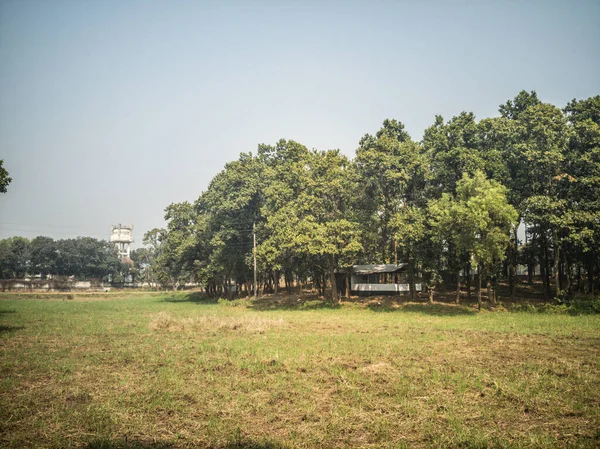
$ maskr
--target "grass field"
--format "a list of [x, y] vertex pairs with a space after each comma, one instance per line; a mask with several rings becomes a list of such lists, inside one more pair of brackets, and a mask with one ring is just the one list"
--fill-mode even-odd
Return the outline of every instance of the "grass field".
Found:
[[0, 447], [57, 447], [122, 448], [201, 447], [213, 448], [346, 447], [397, 448], [420, 447], [505, 448], [600, 447], [600, 315], [581, 315], [476, 311], [472, 307], [443, 304], [402, 303], [396, 308], [353, 302], [333, 309], [315, 299], [267, 298], [253, 302], [209, 302], [189, 294], [112, 294], [102, 295], [0, 295]]

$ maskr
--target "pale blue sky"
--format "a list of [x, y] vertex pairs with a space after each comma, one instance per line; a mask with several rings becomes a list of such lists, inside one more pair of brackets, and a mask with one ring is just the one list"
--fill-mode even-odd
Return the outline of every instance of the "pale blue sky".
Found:
[[163, 210], [169, 203], [196, 199], [214, 175], [241, 152], [255, 151], [258, 143], [272, 143], [281, 138], [294, 139], [313, 149], [337, 148], [352, 157], [361, 135], [375, 132], [386, 117], [401, 120], [417, 141], [439, 113], [447, 119], [467, 109], [480, 118], [497, 115], [497, 107], [523, 89], [537, 91], [540, 99], [563, 107], [570, 99], [600, 95], [600, 1], [220, 1], [0, 0], [0, 156], [13, 179], [8, 193], [0, 196], [0, 238], [15, 235], [65, 238], [80, 235], [108, 238], [111, 223], [134, 224], [138, 244], [146, 230], [163, 225]]

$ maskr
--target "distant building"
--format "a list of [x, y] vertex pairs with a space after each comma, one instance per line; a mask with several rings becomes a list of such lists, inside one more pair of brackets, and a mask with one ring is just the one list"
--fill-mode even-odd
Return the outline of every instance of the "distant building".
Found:
[[[343, 288], [343, 276], [350, 274], [350, 289], [353, 294], [365, 295], [374, 294], [398, 294], [410, 291], [409, 281], [407, 277], [406, 268], [409, 264], [403, 263], [398, 264], [364, 265], [355, 265], [350, 269], [343, 269], [337, 270], [338, 276], [342, 276], [337, 283]], [[421, 283], [415, 283], [415, 291], [421, 291], [422, 287]]]
[[116, 226], [115, 225], [111, 226], [111, 231], [110, 242], [114, 243], [117, 247], [119, 255], [122, 259], [129, 259], [131, 251], [131, 243], [133, 243], [133, 225], [125, 226], [120, 224]]

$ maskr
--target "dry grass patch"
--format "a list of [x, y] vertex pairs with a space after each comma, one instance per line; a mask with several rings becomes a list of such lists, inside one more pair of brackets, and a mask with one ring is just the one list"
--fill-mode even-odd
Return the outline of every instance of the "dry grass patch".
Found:
[[254, 316], [230, 317], [221, 317], [209, 315], [205, 315], [195, 318], [178, 318], [173, 316], [167, 312], [161, 311], [153, 317], [149, 324], [149, 328], [153, 330], [159, 330], [172, 332], [193, 331], [214, 331], [223, 330], [242, 331], [261, 334], [272, 328], [282, 328], [285, 324], [284, 319], [272, 319]]

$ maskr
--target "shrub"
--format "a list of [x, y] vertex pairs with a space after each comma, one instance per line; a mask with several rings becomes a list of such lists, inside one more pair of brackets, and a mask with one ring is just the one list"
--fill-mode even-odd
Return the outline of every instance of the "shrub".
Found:
[[229, 307], [236, 307], [242, 305], [242, 300], [239, 299], [231, 300], [220, 298], [217, 300], [217, 304]]

